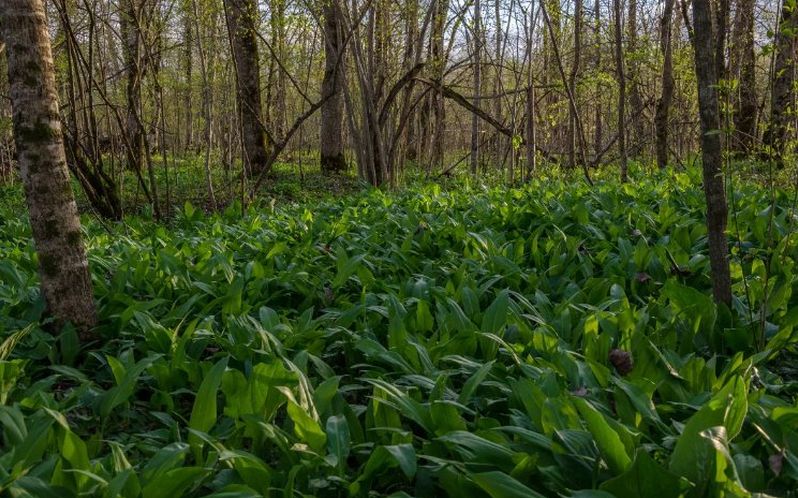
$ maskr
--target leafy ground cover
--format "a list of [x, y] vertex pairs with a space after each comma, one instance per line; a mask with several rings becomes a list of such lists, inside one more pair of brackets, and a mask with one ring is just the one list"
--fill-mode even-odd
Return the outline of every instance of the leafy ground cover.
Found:
[[0, 361], [0, 494], [37, 497], [320, 496], [616, 497], [795, 496], [798, 483], [798, 384], [790, 363], [796, 358], [796, 240], [792, 197], [778, 191], [772, 207], [766, 190], [748, 186], [735, 192], [731, 227], [735, 303], [731, 310], [716, 307], [710, 298], [702, 195], [696, 176], [653, 177], [631, 186], [606, 181], [593, 188], [565, 181], [537, 181], [518, 189], [423, 185], [395, 193], [370, 191], [320, 203], [242, 211], [236, 206], [210, 217], [188, 204], [169, 227], [136, 218], [109, 228], [86, 218], [91, 267], [101, 316], [101, 342], [80, 349], [73, 331], [54, 336], [45, 332], [29, 230], [12, 199], [0, 203]]

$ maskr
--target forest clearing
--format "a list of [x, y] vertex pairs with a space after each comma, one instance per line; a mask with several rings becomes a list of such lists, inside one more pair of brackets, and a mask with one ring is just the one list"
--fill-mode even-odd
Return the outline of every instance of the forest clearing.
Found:
[[798, 166], [796, 158], [796, 3], [747, 0], [401, 0], [0, 0], [0, 497], [251, 498], [255, 497], [695, 498], [798, 497]]

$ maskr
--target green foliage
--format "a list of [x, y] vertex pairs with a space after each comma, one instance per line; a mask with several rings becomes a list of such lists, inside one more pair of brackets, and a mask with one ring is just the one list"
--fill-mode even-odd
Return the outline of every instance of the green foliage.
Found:
[[14, 496], [192, 497], [317, 496], [630, 497], [794, 496], [798, 481], [798, 384], [786, 360], [796, 358], [795, 237], [791, 197], [779, 191], [772, 214], [767, 191], [749, 185], [735, 192], [736, 215], [730, 228], [735, 299], [731, 310], [718, 309], [712, 301], [702, 194], [696, 175], [654, 176], [634, 185], [600, 181], [594, 188], [549, 178], [515, 189], [463, 184], [419, 185], [393, 194], [372, 190], [318, 203], [242, 211], [237, 204], [212, 217], [188, 203], [168, 227], [135, 217], [107, 230], [95, 221], [84, 219], [99, 312], [101, 344], [79, 346], [71, 328], [54, 337], [47, 332], [29, 229], [11, 196], [0, 201], [0, 494]]

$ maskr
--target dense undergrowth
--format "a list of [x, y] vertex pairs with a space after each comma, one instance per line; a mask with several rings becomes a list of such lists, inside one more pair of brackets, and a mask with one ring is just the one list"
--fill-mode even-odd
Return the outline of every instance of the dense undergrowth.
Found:
[[370, 191], [320, 203], [248, 210], [232, 205], [222, 214], [208, 216], [189, 205], [166, 227], [136, 217], [109, 228], [85, 218], [90, 259], [101, 320], [99, 342], [80, 349], [73, 331], [55, 337], [45, 332], [29, 228], [10, 199], [0, 216], [0, 393], [0, 495], [46, 497], [311, 496], [634, 497], [794, 495], [798, 482], [798, 384], [789, 367], [795, 357], [798, 319], [792, 198], [780, 192], [772, 212], [767, 190], [749, 186], [735, 193], [730, 231], [735, 298], [733, 309], [716, 308], [711, 299], [701, 190], [697, 178], [684, 174], [646, 179], [631, 186], [606, 181], [591, 189], [577, 182], [540, 180], [518, 189], [423, 185], [393, 193]]

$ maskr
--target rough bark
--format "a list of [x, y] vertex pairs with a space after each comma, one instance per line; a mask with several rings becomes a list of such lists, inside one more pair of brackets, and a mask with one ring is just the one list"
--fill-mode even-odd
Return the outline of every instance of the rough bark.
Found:
[[722, 158], [721, 137], [718, 131], [720, 125], [718, 93], [716, 88], [718, 83], [716, 54], [712, 28], [712, 18], [710, 0], [693, 0], [693, 12], [695, 60], [700, 113], [703, 184], [707, 207], [707, 221], [710, 263], [713, 283], [713, 295], [716, 302], [731, 305], [731, 284], [726, 231], [727, 219], [727, 208], [722, 171]]
[[267, 155], [266, 139], [263, 127], [258, 50], [256, 34], [257, 6], [254, 0], [224, 0], [226, 17], [236, 71], [237, 92], [244, 154], [244, 161], [252, 175], [259, 174], [266, 166]]
[[656, 139], [656, 153], [658, 168], [663, 169], [667, 167], [669, 156], [668, 149], [669, 115], [674, 86], [672, 48], [671, 37], [674, 0], [666, 0], [660, 26], [660, 42], [663, 58], [662, 81], [661, 79], [662, 92], [657, 104], [655, 117]]
[[91, 339], [91, 328], [97, 322], [90, 274], [82, 239], [80, 222], [71, 187], [65, 156], [58, 104], [53, 62], [43, 0], [6, 0], [0, 12], [0, 38], [8, 41], [8, 69], [13, 116], [13, 125], [19, 165], [38, 257], [42, 291], [50, 313], [55, 317], [59, 325], [70, 322], [76, 326], [83, 340]]
[[346, 163], [343, 152], [343, 103], [342, 85], [344, 84], [343, 63], [340, 59], [343, 55], [343, 33], [340, 20], [341, 12], [338, 4], [339, 0], [325, 0], [323, 5], [325, 48], [325, 65], [321, 91], [322, 97], [327, 97], [321, 108], [320, 164], [323, 172], [338, 172], [346, 169]]

